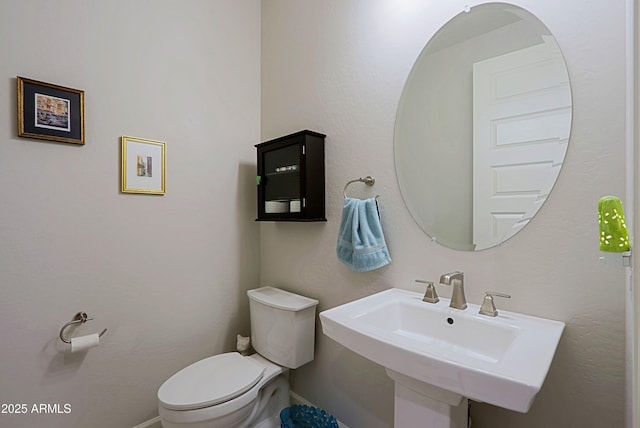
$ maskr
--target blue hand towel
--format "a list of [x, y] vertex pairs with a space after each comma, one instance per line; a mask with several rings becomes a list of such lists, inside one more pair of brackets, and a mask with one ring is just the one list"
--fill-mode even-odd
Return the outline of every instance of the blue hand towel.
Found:
[[351, 198], [345, 198], [337, 245], [337, 257], [341, 262], [358, 272], [370, 271], [384, 266], [392, 262], [388, 251], [381, 226], [377, 205], [375, 198], [363, 200]]

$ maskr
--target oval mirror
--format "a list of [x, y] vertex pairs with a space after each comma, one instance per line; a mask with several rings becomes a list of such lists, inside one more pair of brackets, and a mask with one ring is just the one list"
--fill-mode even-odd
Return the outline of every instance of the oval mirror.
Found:
[[421, 53], [411, 71], [402, 93], [396, 118], [394, 148], [396, 172], [403, 198], [414, 220], [433, 240], [453, 249], [475, 251], [490, 248], [507, 240], [524, 227], [539, 210], [554, 186], [566, 153], [571, 125], [572, 109], [568, 72], [559, 47], [547, 27], [528, 11], [513, 5], [502, 3], [488, 3], [473, 7], [469, 12], [462, 12], [444, 25], [431, 39]]

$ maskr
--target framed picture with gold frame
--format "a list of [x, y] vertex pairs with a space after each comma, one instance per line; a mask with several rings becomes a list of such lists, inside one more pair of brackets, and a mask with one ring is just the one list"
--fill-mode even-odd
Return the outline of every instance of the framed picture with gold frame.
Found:
[[165, 173], [166, 151], [165, 142], [127, 136], [121, 136], [121, 192], [126, 193], [155, 194], [165, 194]]
[[84, 91], [46, 83], [18, 76], [17, 81], [18, 116], [18, 136], [23, 137], [40, 139], [81, 145], [85, 145], [84, 106]]

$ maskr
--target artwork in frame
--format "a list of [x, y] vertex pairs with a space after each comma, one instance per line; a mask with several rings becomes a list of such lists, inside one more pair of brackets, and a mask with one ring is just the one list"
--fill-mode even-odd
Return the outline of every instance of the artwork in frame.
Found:
[[83, 145], [85, 144], [84, 105], [84, 91], [38, 81], [18, 76], [17, 81], [18, 116], [18, 136], [46, 140]]
[[165, 194], [165, 171], [166, 153], [165, 142], [127, 136], [121, 136], [121, 191], [125, 193], [158, 194]]

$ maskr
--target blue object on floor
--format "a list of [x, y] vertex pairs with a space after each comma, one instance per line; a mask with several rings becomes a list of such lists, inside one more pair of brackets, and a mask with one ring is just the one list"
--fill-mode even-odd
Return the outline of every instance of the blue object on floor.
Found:
[[312, 406], [304, 405], [293, 405], [284, 409], [280, 412], [281, 428], [340, 428], [335, 418], [325, 411]]

